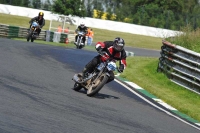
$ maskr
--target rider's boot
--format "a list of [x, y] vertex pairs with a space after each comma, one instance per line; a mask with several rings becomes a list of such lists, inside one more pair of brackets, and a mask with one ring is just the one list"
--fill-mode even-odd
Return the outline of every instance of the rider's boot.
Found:
[[86, 68], [84, 68], [82, 72], [82, 79], [84, 79], [88, 77], [88, 73], [87, 75], [88, 72]]

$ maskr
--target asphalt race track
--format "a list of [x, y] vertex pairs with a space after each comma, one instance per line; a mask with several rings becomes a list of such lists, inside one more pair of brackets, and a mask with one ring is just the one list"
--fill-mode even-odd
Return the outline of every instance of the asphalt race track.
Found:
[[115, 82], [113, 82], [105, 86], [96, 97], [87, 97], [84, 90], [80, 92], [76, 92], [72, 89], [74, 82], [71, 80], [74, 73], [80, 72], [86, 63], [92, 59], [97, 53], [89, 51], [65, 48], [18, 41], [0, 38], [0, 133], [198, 133], [200, 131], [182, 122], [151, 106], [147, 103], [130, 92], [125, 88]]
[[152, 50], [139, 48], [125, 47], [126, 52], [127, 51], [134, 52], [134, 55], [137, 56], [153, 57], [158, 57], [158, 59], [161, 55], [160, 56], [160, 51], [156, 50]]

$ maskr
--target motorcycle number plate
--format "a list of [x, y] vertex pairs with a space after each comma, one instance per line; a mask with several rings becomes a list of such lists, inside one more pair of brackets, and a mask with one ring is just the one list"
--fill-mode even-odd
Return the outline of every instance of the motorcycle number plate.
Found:
[[107, 69], [110, 71], [115, 71], [116, 69], [116, 64], [113, 62], [109, 62], [107, 66]]

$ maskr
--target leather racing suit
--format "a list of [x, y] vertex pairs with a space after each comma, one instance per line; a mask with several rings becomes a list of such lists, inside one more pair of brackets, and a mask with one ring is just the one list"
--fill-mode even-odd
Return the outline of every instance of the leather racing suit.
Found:
[[35, 21], [39, 24], [39, 28], [37, 29], [38, 35], [38, 37], [40, 33], [42, 28], [45, 24], [45, 19], [43, 17], [40, 21], [38, 16], [37, 15], [36, 17], [32, 18], [29, 22], [30, 24], [30, 28], [33, 21]]
[[[86, 34], [83, 36], [83, 42], [85, 45], [86, 37], [85, 36], [87, 33], [88, 28], [85, 26], [83, 28], [80, 26], [79, 25], [77, 29], [76, 30], [76, 34], [78, 31], [82, 31]], [[75, 38], [75, 42], [77, 42], [78, 35], [76, 35]]]
[[[96, 45], [96, 49], [98, 52], [102, 52], [103, 51], [107, 53], [103, 55], [105, 56], [104, 57], [100, 55], [98, 55], [95, 57], [87, 64], [86, 65], [83, 71], [83, 76], [84, 78], [87, 73], [91, 73], [98, 64], [100, 64], [101, 61], [106, 61], [106, 59], [111, 58], [116, 60], [119, 61], [119, 71], [122, 72], [123, 72], [123, 71], [126, 67], [127, 66], [126, 61], [126, 53], [124, 49], [120, 52], [116, 51], [115, 50], [113, 46], [113, 41], [107, 41], [103, 42], [98, 42]], [[113, 71], [110, 71], [110, 77], [107, 83], [112, 81], [113, 79], [114, 81], [114, 75]]]

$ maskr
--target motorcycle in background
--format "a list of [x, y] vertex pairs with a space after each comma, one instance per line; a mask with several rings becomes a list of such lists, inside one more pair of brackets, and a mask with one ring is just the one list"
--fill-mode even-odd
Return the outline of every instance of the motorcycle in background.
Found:
[[[82, 73], [79, 73], [75, 74], [73, 78], [71, 79], [75, 82], [73, 90], [78, 91], [82, 89], [83, 87], [86, 91], [87, 89], [87, 96], [93, 96], [98, 93], [107, 82], [108, 81], [110, 76], [109, 71], [115, 71], [117, 69], [116, 62], [116, 61], [112, 59], [112, 60], [107, 59], [105, 62], [102, 62], [98, 65], [97, 66], [92, 73], [88, 73], [87, 77], [83, 79], [82, 77]], [[101, 54], [99, 54], [102, 56], [105, 56]]]
[[37, 32], [38, 26], [39, 26], [37, 22], [33, 22], [31, 25], [30, 29], [28, 31], [27, 38], [26, 36], [28, 43], [30, 39], [32, 43], [33, 41], [34, 43], [34, 41], [36, 38], [38, 33]]
[[84, 47], [85, 45], [83, 41], [83, 38], [85, 34], [85, 32], [81, 31], [78, 32], [77, 40], [77, 44], [76, 45], [77, 49], [80, 49]]

